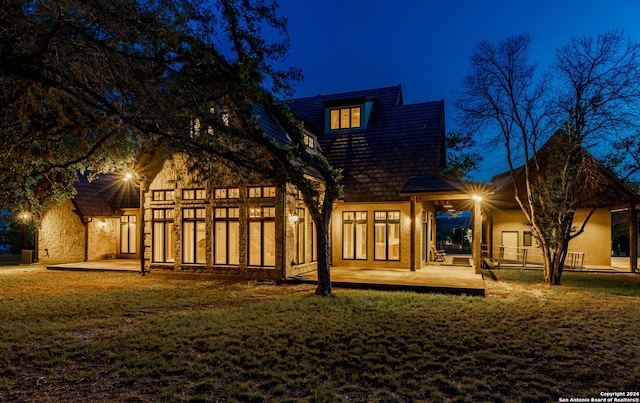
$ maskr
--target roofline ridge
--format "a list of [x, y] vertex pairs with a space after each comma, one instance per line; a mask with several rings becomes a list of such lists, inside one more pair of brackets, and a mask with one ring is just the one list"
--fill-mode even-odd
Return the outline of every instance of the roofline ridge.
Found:
[[290, 101], [294, 102], [308, 99], [319, 98], [331, 97], [336, 96], [344, 96], [352, 94], [359, 94], [376, 91], [392, 89], [397, 89], [402, 93], [402, 84], [398, 84], [391, 86], [386, 86], [374, 88], [355, 90], [343, 92], [339, 92], [327, 94], [319, 94], [312, 96], [298, 98], [294, 98]]

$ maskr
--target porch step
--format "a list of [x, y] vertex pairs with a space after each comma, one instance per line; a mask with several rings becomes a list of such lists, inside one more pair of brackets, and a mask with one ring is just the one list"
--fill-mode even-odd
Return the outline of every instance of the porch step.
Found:
[[453, 257], [452, 264], [452, 265], [457, 266], [465, 266], [463, 267], [471, 266], [470, 261], [470, 259], [465, 257]]

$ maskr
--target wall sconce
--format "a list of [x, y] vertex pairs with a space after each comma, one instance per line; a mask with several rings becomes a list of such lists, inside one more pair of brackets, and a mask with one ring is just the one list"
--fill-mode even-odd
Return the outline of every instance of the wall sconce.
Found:
[[482, 201], [482, 196], [474, 194], [472, 197], [472, 198], [474, 201], [478, 201], [478, 202]]
[[290, 218], [292, 222], [296, 223], [299, 219], [299, 217], [296, 210], [294, 210], [291, 214]]
[[106, 221], [102, 220], [100, 221], [99, 221], [97, 225], [99, 229], [104, 229], [108, 226], [107, 225]]
[[451, 209], [453, 208], [453, 204], [449, 201], [445, 201], [444, 206], [443, 204], [443, 208], [447, 209]]

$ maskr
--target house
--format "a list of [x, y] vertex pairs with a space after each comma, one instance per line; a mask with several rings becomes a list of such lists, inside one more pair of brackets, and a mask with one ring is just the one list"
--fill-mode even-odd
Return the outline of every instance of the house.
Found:
[[[257, 173], [242, 175], [229, 171], [222, 163], [204, 182], [193, 176], [187, 167], [188, 155], [171, 155], [160, 147], [141, 156], [139, 163], [145, 171], [132, 188], [122, 187], [123, 181], [116, 175], [103, 176], [92, 182], [80, 181], [76, 198], [45, 213], [39, 235], [39, 259], [48, 262], [125, 258], [139, 259], [146, 269], [201, 272], [278, 280], [317, 269], [316, 231], [297, 189], [291, 184], [277, 184]], [[330, 254], [332, 269], [350, 268], [419, 270], [436, 259], [436, 213], [453, 210], [471, 211], [473, 232], [473, 271], [480, 273], [482, 240], [496, 246], [504, 242], [496, 234], [518, 231], [518, 246], [525, 243], [524, 229], [506, 205], [504, 214], [486, 209], [484, 202], [495, 190], [486, 184], [440, 177], [440, 172], [446, 160], [444, 101], [407, 104], [403, 102], [402, 87], [397, 86], [296, 99], [288, 106], [305, 125], [307, 146], [324, 154], [333, 166], [343, 171], [343, 197], [335, 203], [330, 223]], [[269, 137], [281, 145], [287, 142], [287, 134], [274, 118], [256, 106], [260, 126]]]
[[138, 225], [139, 219], [139, 188], [115, 175], [105, 175], [92, 182], [84, 175], [75, 185], [77, 193], [74, 198], [47, 210], [43, 216], [41, 225], [38, 231], [38, 259], [42, 262], [53, 263], [124, 258], [140, 258]]

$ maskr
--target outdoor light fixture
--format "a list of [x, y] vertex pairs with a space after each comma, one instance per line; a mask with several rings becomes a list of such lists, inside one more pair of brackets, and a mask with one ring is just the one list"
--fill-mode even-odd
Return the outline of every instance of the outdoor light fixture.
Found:
[[295, 223], [299, 220], [299, 218], [298, 214], [297, 209], [292, 209], [291, 212], [290, 216], [290, 220]]
[[446, 209], [451, 209], [453, 208], [453, 204], [449, 201], [445, 201], [445, 204], [442, 206]]
[[473, 200], [480, 202], [481, 200], [482, 202], [482, 196], [478, 195], [473, 194], [475, 195], [472, 196]]

